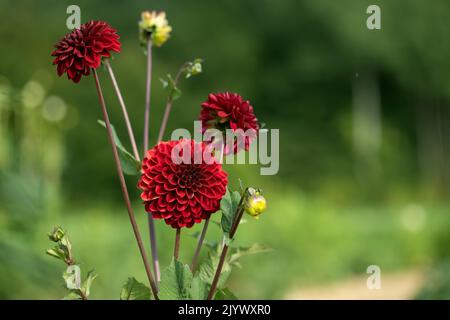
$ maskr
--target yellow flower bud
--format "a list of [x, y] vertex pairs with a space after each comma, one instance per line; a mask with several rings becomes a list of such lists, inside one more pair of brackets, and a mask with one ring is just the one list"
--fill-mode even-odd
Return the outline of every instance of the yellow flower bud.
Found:
[[260, 214], [266, 209], [266, 200], [262, 194], [261, 190], [252, 188], [249, 188], [247, 198], [245, 204], [245, 209], [248, 214], [258, 219]]
[[150, 36], [153, 45], [159, 47], [167, 41], [170, 36], [170, 33], [172, 29], [167, 20], [165, 12], [147, 11], [141, 12], [141, 19], [139, 22], [140, 38], [142, 45], [146, 45], [147, 37]]

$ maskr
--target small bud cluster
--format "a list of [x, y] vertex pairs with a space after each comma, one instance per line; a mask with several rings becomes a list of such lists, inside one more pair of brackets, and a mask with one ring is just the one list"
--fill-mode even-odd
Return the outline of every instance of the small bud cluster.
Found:
[[81, 269], [74, 261], [72, 253], [72, 245], [66, 232], [60, 227], [55, 227], [48, 235], [49, 240], [57, 244], [53, 248], [46, 250], [47, 254], [64, 262], [68, 266], [63, 274], [63, 278], [69, 293], [65, 298], [73, 300], [78, 299], [86, 300], [90, 293], [90, 288], [93, 281], [97, 276], [93, 270], [88, 273], [85, 281], [81, 282]]
[[56, 243], [54, 247], [46, 251], [47, 254], [65, 262], [68, 265], [74, 264], [72, 253], [72, 246], [70, 241], [64, 230], [60, 227], [55, 227], [52, 232], [48, 233], [49, 240]]

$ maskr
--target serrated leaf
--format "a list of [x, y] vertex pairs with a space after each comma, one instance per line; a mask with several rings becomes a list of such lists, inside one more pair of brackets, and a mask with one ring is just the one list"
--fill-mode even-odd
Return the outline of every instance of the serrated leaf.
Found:
[[190, 289], [189, 294], [191, 300], [206, 300], [209, 290], [210, 286], [197, 275], [193, 278]]
[[81, 289], [84, 293], [87, 298], [90, 294], [90, 289], [93, 282], [96, 278], [98, 276], [95, 272], [95, 270], [92, 270], [88, 272], [86, 279], [83, 283]]
[[63, 278], [65, 281], [67, 289], [72, 290], [79, 290], [81, 287], [81, 271], [78, 265], [69, 265], [66, 270], [63, 274]]
[[149, 288], [147, 286], [142, 283], [138, 281], [133, 277], [129, 277], [126, 282], [123, 286], [121, 291], [120, 298], [122, 300], [150, 300], [151, 298], [151, 292]]
[[215, 300], [239, 300], [228, 288], [218, 289], [215, 295]]
[[240, 193], [236, 191], [232, 192], [227, 188], [225, 195], [221, 198], [220, 206], [222, 214], [221, 223], [222, 229], [225, 234], [229, 234], [236, 218], [237, 211], [241, 198]]
[[189, 299], [189, 292], [190, 286], [192, 279], [192, 273], [188, 265], [185, 265], [177, 260], [173, 259], [169, 267], [165, 269], [161, 276], [160, 288], [159, 297], [162, 300], [184, 300]]
[[[215, 274], [220, 258], [222, 250], [222, 245], [217, 245], [216, 247], [210, 250], [206, 259], [200, 264], [199, 269], [199, 276], [202, 280], [210, 285], [212, 284]], [[229, 263], [225, 261], [220, 275], [217, 287], [222, 288], [225, 284], [231, 272], [231, 267]]]
[[[120, 160], [122, 165], [122, 169], [125, 174], [130, 175], [136, 175], [140, 174], [141, 163], [129, 152], [125, 148], [121, 142], [113, 125], [111, 125], [114, 141], [116, 145]], [[99, 120], [97, 122], [106, 129], [106, 125], [104, 121]]]

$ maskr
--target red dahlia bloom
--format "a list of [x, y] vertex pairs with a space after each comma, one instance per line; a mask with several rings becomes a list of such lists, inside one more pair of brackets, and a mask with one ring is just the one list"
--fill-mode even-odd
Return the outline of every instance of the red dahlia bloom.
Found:
[[[142, 163], [142, 174], [137, 187], [142, 190], [141, 197], [144, 202], [146, 211], [155, 218], [162, 219], [174, 228], [190, 227], [208, 217], [220, 208], [220, 200], [226, 191], [227, 181], [227, 174], [219, 163], [206, 164], [203, 160], [200, 164], [195, 164], [194, 158], [205, 151], [206, 145], [191, 140], [161, 142], [148, 151]], [[191, 148], [190, 157], [191, 164], [185, 163], [176, 164], [172, 158], [172, 150], [176, 147], [174, 154], [183, 148], [181, 155], [186, 151], [183, 147]]]
[[[240, 139], [235, 139], [234, 143], [233, 152], [236, 153], [242, 149], [248, 150], [251, 143], [255, 137], [260, 127], [252, 106], [250, 105], [249, 101], [244, 101], [240, 94], [225, 92], [227, 93], [209, 94], [208, 99], [201, 105], [202, 109], [200, 115], [200, 119], [202, 122], [202, 127], [203, 133], [210, 128], [218, 129], [224, 132], [226, 129], [230, 129], [234, 132], [240, 128], [244, 131], [240, 133], [248, 133]], [[227, 154], [231, 152], [231, 148], [229, 146], [225, 146], [225, 153]], [[250, 132], [246, 130], [251, 129]]]
[[57, 72], [59, 76], [66, 72], [69, 79], [76, 83], [80, 81], [82, 75], [90, 75], [90, 69], [99, 67], [101, 62], [101, 57], [110, 57], [110, 51], [120, 52], [121, 46], [120, 42], [118, 41], [119, 37], [115, 29], [105, 22], [101, 21], [91, 21], [80, 26], [80, 29], [75, 29], [59, 41], [55, 46], [56, 48], [51, 55], [56, 57], [52, 63], [57, 66]]

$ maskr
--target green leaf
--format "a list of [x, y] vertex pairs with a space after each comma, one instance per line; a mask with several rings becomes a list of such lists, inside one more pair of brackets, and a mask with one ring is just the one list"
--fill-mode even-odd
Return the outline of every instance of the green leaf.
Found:
[[95, 272], [95, 270], [92, 270], [88, 272], [86, 279], [83, 283], [81, 289], [84, 293], [87, 298], [90, 294], [90, 289], [93, 282], [98, 275]]
[[129, 277], [123, 287], [120, 295], [120, 299], [123, 300], [150, 300], [151, 298], [151, 294], [150, 290], [147, 286], [142, 283], [138, 281], [133, 277]]
[[[125, 148], [118, 137], [115, 129], [113, 125], [111, 125], [114, 140], [117, 147], [118, 152], [122, 167], [123, 172], [128, 175], [137, 175], [140, 173], [141, 163], [129, 152]], [[98, 120], [97, 122], [102, 126], [106, 128], [106, 125], [104, 121]]]
[[231, 247], [230, 250], [232, 252], [228, 260], [229, 263], [234, 266], [240, 267], [238, 261], [242, 256], [255, 254], [267, 252], [272, 251], [272, 249], [257, 243], [254, 244], [248, 247]]
[[168, 99], [174, 101], [180, 98], [181, 94], [182, 94], [181, 90], [177, 87], [175, 82], [171, 75], [167, 74], [166, 78], [162, 78], [160, 79], [164, 88], [167, 90], [168, 94]]
[[231, 193], [228, 188], [225, 194], [222, 198], [220, 203], [220, 207], [222, 212], [222, 217], [221, 221], [222, 229], [225, 234], [229, 234], [236, 218], [237, 211], [241, 198], [240, 192], [235, 191]]
[[81, 273], [80, 269], [78, 265], [69, 265], [66, 270], [63, 274], [63, 278], [65, 281], [67, 289], [72, 290], [77, 290], [81, 289]]
[[238, 299], [228, 288], [218, 289], [215, 295], [215, 300], [238, 300]]
[[163, 272], [161, 277], [159, 298], [162, 300], [184, 300], [189, 299], [189, 292], [190, 286], [192, 279], [192, 274], [188, 265], [184, 265], [180, 262], [174, 259], [173, 258], [170, 266]]
[[64, 297], [63, 296], [62, 300], [82, 300], [81, 296], [77, 292], [75, 289], [74, 291], [72, 291]]
[[199, 277], [198, 275], [193, 278], [190, 289], [189, 294], [191, 300], [206, 300], [208, 295], [209, 289], [210, 286], [206, 282], [202, 280], [200, 276]]
[[46, 250], [46, 254], [47, 254], [63, 261], [65, 261], [66, 256], [65, 252], [61, 249], [58, 247], [56, 246], [52, 249], [50, 249]]
[[[259, 244], [255, 244], [248, 247], [238, 247], [230, 246], [228, 254], [224, 262], [223, 268], [219, 278], [218, 287], [219, 289], [225, 287], [226, 282], [232, 270], [232, 267], [240, 267], [239, 260], [242, 256], [254, 254], [271, 251], [272, 250]], [[222, 245], [217, 245], [213, 248], [211, 248], [206, 259], [199, 265], [199, 272], [198, 274], [203, 281], [210, 285], [212, 284], [222, 251]]]
[[60, 246], [65, 251], [67, 255], [72, 249], [72, 245], [67, 235], [64, 235], [59, 242]]
[[[212, 284], [215, 274], [220, 258], [222, 250], [222, 245], [217, 245], [216, 247], [210, 250], [206, 259], [200, 264], [199, 269], [199, 275], [202, 280], [210, 285]], [[229, 263], [225, 260], [219, 279], [217, 287], [219, 288], [223, 288], [231, 272], [231, 267]]]

